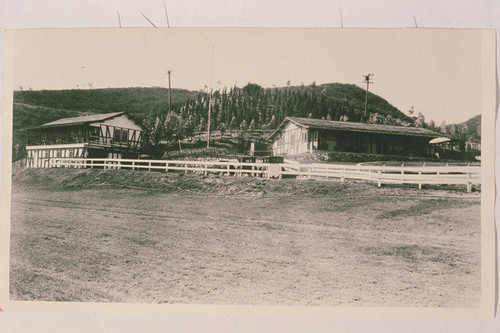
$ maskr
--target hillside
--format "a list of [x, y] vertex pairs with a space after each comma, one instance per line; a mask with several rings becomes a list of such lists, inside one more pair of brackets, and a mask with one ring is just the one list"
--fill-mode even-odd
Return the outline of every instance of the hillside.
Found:
[[[23, 151], [20, 129], [38, 126], [57, 119], [99, 113], [125, 111], [137, 121], [143, 124], [146, 147], [154, 146], [163, 141], [173, 142], [185, 138], [193, 138], [195, 133], [206, 131], [210, 98], [207, 92], [199, 92], [180, 89], [172, 89], [172, 102], [171, 109], [175, 114], [168, 114], [168, 88], [152, 88], [117, 88], [107, 89], [18, 91], [14, 92], [13, 118], [14, 136], [13, 146], [15, 159], [22, 157]], [[243, 88], [234, 87], [213, 92], [211, 110], [211, 130], [221, 132], [263, 130], [268, 131], [277, 127], [286, 116], [294, 116], [358, 122], [367, 120], [364, 114], [365, 90], [352, 84], [333, 83], [320, 85], [294, 86], [275, 88], [264, 88], [258, 85], [249, 83]], [[369, 92], [368, 111], [381, 119], [401, 124], [411, 125], [415, 122], [381, 97]], [[159, 123], [164, 126], [155, 126]]]
[[14, 102], [13, 107], [13, 127], [14, 131], [20, 129], [38, 126], [53, 120], [64, 118], [81, 116], [93, 113], [92, 112], [78, 111], [74, 110], [60, 109], [35, 105], [25, 104], [17, 102]]
[[[316, 85], [282, 88], [279, 89], [287, 89], [291, 91], [298, 91], [319, 96], [324, 95], [329, 100], [340, 104], [347, 103], [359, 112], [364, 111], [365, 103], [365, 90], [353, 84], [330, 83], [317, 86]], [[390, 115], [391, 117], [400, 119], [404, 121], [410, 122], [413, 120], [383, 98], [370, 92], [368, 94], [368, 111], [371, 113], [377, 113], [384, 116]]]
[[453, 137], [464, 139], [471, 142], [476, 143], [481, 143], [481, 115], [478, 115], [471, 118], [464, 122], [457, 124], [445, 125], [445, 132]]
[[[70, 110], [91, 113], [103, 113], [125, 111], [137, 120], [142, 121], [149, 112], [159, 108], [164, 109], [168, 108], [168, 88], [151, 87], [153, 88], [114, 88], [106, 89], [66, 90], [14, 91], [14, 102], [18, 103], [57, 109]], [[172, 104], [177, 104], [185, 102], [189, 98], [194, 96], [199, 92], [195, 92], [182, 89], [172, 89]], [[59, 118], [54, 118], [57, 112], [48, 112], [41, 116], [37, 116], [43, 124]], [[14, 117], [17, 111], [22, 113], [25, 109], [14, 110]], [[18, 124], [22, 127], [28, 127], [22, 125]]]
[[[267, 124], [277, 126], [285, 116], [313, 116], [314, 118], [329, 117], [335, 120], [346, 114], [351, 121], [360, 121], [364, 110], [365, 91], [354, 85], [334, 83], [330, 84], [275, 88], [263, 88], [254, 84], [249, 84], [245, 87], [213, 92], [213, 121], [212, 128], [217, 128], [220, 121], [229, 126], [234, 115], [236, 123], [234, 127], [239, 127], [244, 119], [249, 126], [253, 119], [256, 129]], [[152, 87], [154, 88], [123, 88], [76, 90], [64, 90], [18, 91], [14, 92], [14, 128], [24, 128], [38, 125], [61, 118], [86, 114], [125, 111], [138, 121], [143, 121], [149, 113], [161, 114], [168, 110], [168, 88]], [[207, 119], [209, 97], [207, 93], [180, 89], [172, 89], [172, 109], [186, 118], [191, 115], [198, 125], [202, 118]], [[369, 93], [369, 111], [411, 122], [410, 118], [379, 96]], [[269, 124], [273, 115], [275, 117], [274, 124]]]

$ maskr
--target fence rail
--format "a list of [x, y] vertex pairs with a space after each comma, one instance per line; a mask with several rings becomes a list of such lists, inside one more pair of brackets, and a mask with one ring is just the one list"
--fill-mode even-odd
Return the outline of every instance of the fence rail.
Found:
[[376, 183], [379, 187], [383, 184], [415, 184], [420, 188], [424, 185], [465, 185], [468, 192], [472, 191], [472, 186], [481, 184], [481, 166], [398, 166], [325, 164], [317, 163], [306, 164], [298, 163], [247, 163], [234, 160], [226, 161], [161, 160], [114, 159], [102, 158], [51, 158], [49, 168], [93, 168], [116, 169], [146, 170], [150, 171], [155, 170], [167, 172], [172, 171], [187, 173], [191, 172], [203, 174], [214, 173], [228, 175], [247, 175], [271, 178], [294, 177], [315, 178], [319, 177], [340, 179], [342, 181], [349, 179], [362, 180]]

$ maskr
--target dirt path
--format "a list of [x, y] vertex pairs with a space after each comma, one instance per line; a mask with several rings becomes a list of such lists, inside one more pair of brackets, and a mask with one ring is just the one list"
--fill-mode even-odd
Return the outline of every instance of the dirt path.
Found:
[[[399, 306], [428, 306], [459, 307], [479, 305], [480, 251], [479, 195], [451, 192], [418, 191], [413, 189], [380, 189], [355, 183], [326, 195], [299, 195], [269, 191], [261, 196], [196, 193], [162, 192], [112, 188], [65, 189], [45, 187], [28, 188], [24, 183], [14, 184], [12, 200], [11, 276], [11, 295], [12, 299], [83, 301], [169, 303]], [[319, 190], [332, 185], [317, 182]]]

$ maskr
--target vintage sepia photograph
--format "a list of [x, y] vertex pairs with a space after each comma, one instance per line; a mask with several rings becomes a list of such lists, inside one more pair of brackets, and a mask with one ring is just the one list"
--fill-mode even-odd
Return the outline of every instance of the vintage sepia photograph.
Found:
[[494, 109], [489, 110], [484, 97], [496, 87], [485, 76], [485, 45], [494, 40], [485, 30], [383, 29], [188, 29], [65, 29], [12, 31], [12, 151], [8, 291], [10, 301], [269, 306], [296, 306], [374, 308], [480, 308], [485, 303], [484, 230], [493, 231], [494, 220], [484, 221], [485, 194], [484, 163], [492, 160], [492, 146], [486, 150], [483, 133], [493, 133]]

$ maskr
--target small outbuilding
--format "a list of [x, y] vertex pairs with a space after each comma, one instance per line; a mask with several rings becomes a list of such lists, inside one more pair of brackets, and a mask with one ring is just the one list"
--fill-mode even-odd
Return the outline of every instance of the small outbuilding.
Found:
[[25, 130], [27, 161], [27, 167], [48, 167], [51, 158], [137, 158], [141, 152], [142, 129], [136, 122], [123, 112], [96, 114], [78, 117], [64, 118]]
[[416, 156], [433, 156], [435, 152], [433, 146], [429, 144], [430, 140], [442, 136], [442, 134], [423, 128], [374, 124], [334, 121], [294, 117], [287, 117], [269, 138], [273, 141], [272, 148], [273, 155], [279, 155], [283, 156], [319, 152], [344, 152], [389, 155]]

